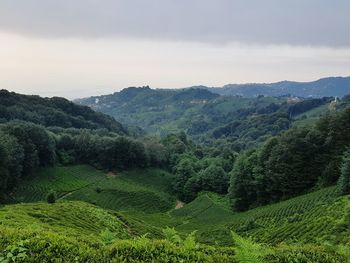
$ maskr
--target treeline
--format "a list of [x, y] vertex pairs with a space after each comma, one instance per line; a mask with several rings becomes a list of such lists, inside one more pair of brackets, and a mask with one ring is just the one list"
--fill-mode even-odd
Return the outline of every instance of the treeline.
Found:
[[120, 134], [125, 134], [126, 132], [122, 125], [109, 116], [95, 112], [88, 107], [75, 104], [63, 98], [56, 97], [50, 98], [44, 98], [37, 96], [30, 96], [18, 94], [4, 90], [0, 90], [0, 123], [4, 123], [13, 120], [21, 120], [45, 126], [46, 127], [56, 127], [70, 128], [103, 129], [101, 128]]
[[[344, 166], [344, 153], [350, 142], [350, 107], [340, 112], [333, 113], [321, 118], [313, 127], [306, 127], [292, 128], [280, 135], [270, 139], [262, 146], [250, 151], [245, 152], [238, 157], [231, 173], [230, 191], [229, 191], [231, 200], [235, 209], [240, 210], [245, 210], [252, 207], [282, 200], [301, 194], [316, 188], [334, 184], [337, 182], [341, 174], [341, 167]], [[345, 183], [348, 182], [349, 178], [345, 179]]]
[[51, 166], [59, 163], [66, 164], [86, 163], [101, 169], [111, 170], [114, 169], [125, 169], [133, 167], [144, 167], [148, 165], [163, 165], [160, 160], [156, 160], [142, 142], [104, 130], [72, 129], [68, 129], [58, 128], [48, 129], [42, 126], [31, 123], [20, 121], [13, 121], [0, 125], [0, 194], [3, 195], [12, 190], [20, 179], [34, 175], [36, 171], [39, 167]]

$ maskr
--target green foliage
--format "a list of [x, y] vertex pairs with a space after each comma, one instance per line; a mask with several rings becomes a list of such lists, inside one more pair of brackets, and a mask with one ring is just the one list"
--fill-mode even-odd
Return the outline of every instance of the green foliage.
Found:
[[[66, 262], [199, 262], [235, 262], [234, 257], [234, 251], [230, 248], [216, 248], [208, 246], [200, 245], [193, 247], [178, 245], [172, 243], [164, 240], [151, 240], [144, 237], [126, 240], [117, 240], [109, 245], [105, 245], [91, 237], [69, 237], [48, 231], [17, 230], [10, 228], [0, 228], [0, 247], [9, 247], [17, 246], [19, 240], [25, 240], [23, 244], [26, 250], [25, 262], [53, 262], [51, 261]], [[4, 257], [1, 251], [0, 255]]]
[[[248, 209], [255, 206], [287, 199], [307, 192], [317, 187], [321, 187], [334, 184], [340, 176], [340, 169], [339, 169], [341, 157], [350, 141], [350, 107], [342, 111], [321, 118], [314, 126], [293, 128], [282, 134], [268, 141], [263, 145], [255, 150], [244, 153], [237, 159], [231, 174], [230, 197], [235, 208], [240, 211]], [[347, 161], [343, 160], [342, 175], [338, 184], [342, 193], [349, 193], [350, 191], [347, 168]]]
[[341, 174], [338, 181], [338, 186], [339, 190], [342, 195], [350, 194], [350, 151], [348, 150], [344, 155], [343, 162], [341, 168]]
[[47, 196], [47, 201], [50, 205], [51, 204], [55, 203], [57, 198], [56, 196], [56, 192], [52, 191], [50, 191]]
[[265, 256], [264, 259], [266, 262], [277, 263], [317, 263], [321, 262], [328, 263], [333, 263], [348, 262], [349, 258], [347, 258], [340, 253], [337, 253], [333, 248], [327, 248], [319, 246], [312, 245], [296, 246], [289, 246], [283, 245], [275, 249], [274, 253]]
[[[0, 261], [1, 263], [16, 262], [20, 262], [25, 260], [27, 256], [28, 248], [25, 247], [25, 241], [21, 240], [22, 241], [19, 241], [6, 247], [1, 253], [0, 251]], [[5, 256], [1, 256], [2, 253]]]
[[175, 244], [182, 245], [183, 249], [188, 250], [193, 250], [199, 247], [199, 246], [196, 241], [195, 235], [196, 231], [194, 231], [187, 235], [185, 239], [182, 239], [179, 234], [174, 228], [167, 227], [162, 230], [165, 238], [168, 241]]
[[101, 241], [106, 245], [112, 244], [116, 239], [117, 239], [115, 234], [109, 230], [107, 229], [106, 229], [102, 231], [101, 232], [99, 235]]
[[264, 256], [272, 252], [272, 251], [263, 246], [253, 242], [253, 241], [249, 239], [243, 238], [232, 231], [231, 230], [231, 234], [234, 242], [235, 258], [236, 258], [238, 262], [255, 263], [261, 263]]
[[162, 230], [164, 235], [165, 239], [175, 244], [180, 244], [182, 243], [182, 239], [181, 238], [178, 234], [176, 230], [174, 228], [170, 228], [168, 227]]

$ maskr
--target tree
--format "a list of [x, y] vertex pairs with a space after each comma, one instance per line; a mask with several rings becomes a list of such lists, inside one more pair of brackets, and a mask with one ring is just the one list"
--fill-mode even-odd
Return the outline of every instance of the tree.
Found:
[[229, 197], [231, 201], [233, 208], [239, 211], [243, 211], [248, 209], [256, 200], [256, 183], [255, 179], [254, 168], [256, 167], [258, 158], [256, 152], [248, 152], [238, 157], [231, 172], [231, 178], [229, 192]]
[[344, 155], [342, 164], [341, 169], [341, 173], [340, 177], [338, 181], [338, 186], [340, 193], [340, 194], [345, 195], [350, 194], [350, 150], [348, 149], [345, 153]]
[[212, 164], [204, 170], [199, 174], [199, 181], [201, 186], [201, 190], [208, 191], [212, 191], [221, 194], [225, 194], [227, 193], [229, 180], [228, 176], [224, 170], [220, 167], [214, 164]]
[[3, 146], [0, 141], [0, 188], [1, 192], [7, 190], [7, 185], [9, 174], [7, 166], [7, 161], [8, 157], [4, 146]]
[[176, 173], [175, 171], [176, 176], [174, 179], [173, 184], [173, 188], [175, 192], [178, 196], [181, 199], [185, 201], [190, 201], [187, 199], [189, 199], [187, 194], [184, 190], [185, 185], [186, 183], [190, 178], [195, 176], [195, 172], [193, 167], [193, 163], [191, 159], [189, 158], [183, 158], [185, 159], [181, 159], [179, 163], [176, 167]]
[[[2, 150], [6, 153], [7, 159], [6, 157], [7, 162], [6, 163], [8, 174], [8, 180], [6, 186], [7, 190], [11, 190], [16, 184], [19, 178], [22, 176], [23, 168], [24, 153], [23, 148], [18, 142], [16, 138], [10, 135], [0, 132], [0, 145], [2, 145]], [[0, 157], [4, 161], [4, 157]], [[0, 164], [0, 166], [4, 166]]]

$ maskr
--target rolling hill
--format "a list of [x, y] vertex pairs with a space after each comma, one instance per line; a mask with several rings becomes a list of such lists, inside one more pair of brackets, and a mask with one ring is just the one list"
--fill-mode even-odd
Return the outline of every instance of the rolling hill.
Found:
[[269, 96], [284, 96], [288, 95], [307, 98], [312, 97], [312, 98], [333, 97], [342, 97], [350, 93], [350, 77], [329, 77], [327, 78], [323, 78], [315, 81], [307, 82], [284, 81], [273, 83], [263, 83], [241, 84], [229, 84], [222, 87], [212, 88], [202, 86], [200, 87], [221, 95], [230, 96], [239, 95], [245, 97], [255, 97], [260, 95]]
[[228, 140], [227, 145], [232, 144], [234, 150], [249, 148], [263, 141], [268, 137], [275, 135], [289, 128], [295, 120], [301, 117], [307, 120], [308, 112], [316, 108], [322, 108], [317, 117], [330, 111], [328, 105], [335, 99], [330, 97], [313, 99], [306, 99], [286, 96], [278, 97], [268, 97], [262, 96], [247, 98], [239, 96], [220, 96], [202, 88], [193, 88], [177, 90], [171, 90], [151, 89], [147, 87], [136, 88], [132, 87], [112, 94], [76, 100], [78, 104], [86, 105], [96, 110], [112, 116], [117, 120], [133, 130], [137, 127], [141, 127], [147, 134], [164, 136], [171, 133], [177, 133], [183, 131], [194, 141], [207, 144], [213, 144], [219, 139]]

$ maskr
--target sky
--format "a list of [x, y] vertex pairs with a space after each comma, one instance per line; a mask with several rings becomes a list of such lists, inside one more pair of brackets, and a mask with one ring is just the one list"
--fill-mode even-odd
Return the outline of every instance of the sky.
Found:
[[0, 0], [0, 88], [27, 94], [38, 94], [44, 96], [63, 96], [71, 99], [81, 97], [111, 93], [130, 86], [141, 86], [148, 85], [155, 88], [178, 88], [196, 85], [221, 86], [230, 83], [241, 83], [272, 82], [284, 80], [309, 81], [328, 76], [350, 76], [350, 1], [345, 0], [185, 0], [11, 0]]

